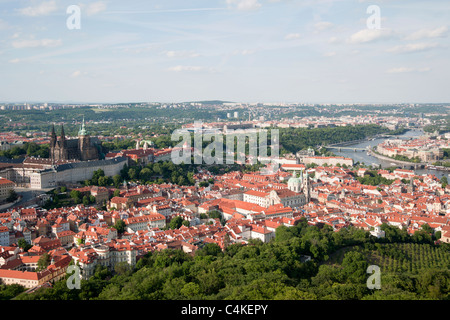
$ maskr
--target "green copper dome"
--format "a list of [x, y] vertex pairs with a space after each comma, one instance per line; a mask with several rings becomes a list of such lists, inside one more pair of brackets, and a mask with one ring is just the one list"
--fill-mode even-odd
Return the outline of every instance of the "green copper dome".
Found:
[[85, 121], [83, 116], [83, 120], [82, 125], [78, 133], [78, 136], [84, 136], [88, 135], [88, 134], [85, 128]]

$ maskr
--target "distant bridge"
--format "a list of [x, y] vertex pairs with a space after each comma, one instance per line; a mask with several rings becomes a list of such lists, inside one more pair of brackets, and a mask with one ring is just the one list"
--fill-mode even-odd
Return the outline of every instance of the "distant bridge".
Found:
[[365, 151], [369, 151], [370, 149], [370, 147], [368, 146], [365, 148], [348, 147], [338, 146], [328, 145], [330, 146], [326, 146], [323, 148], [330, 149], [338, 149], [339, 152], [343, 150], [350, 150], [355, 152], [359, 151], [363, 152]]

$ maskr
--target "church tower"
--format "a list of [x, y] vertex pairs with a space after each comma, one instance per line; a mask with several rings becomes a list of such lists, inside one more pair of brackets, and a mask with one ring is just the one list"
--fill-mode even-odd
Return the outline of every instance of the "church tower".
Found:
[[56, 145], [57, 137], [55, 132], [55, 128], [53, 124], [52, 127], [51, 136], [50, 143], [50, 147], [54, 147], [55, 143]]
[[304, 184], [303, 191], [305, 195], [306, 201], [306, 203], [309, 203], [311, 198], [311, 185], [309, 175], [307, 171], [306, 170], [306, 175], [304, 180]]
[[414, 178], [411, 178], [409, 184], [407, 188], [407, 193], [413, 193], [415, 190], [414, 182]]
[[85, 120], [83, 116], [83, 119], [82, 124], [78, 133], [78, 147], [80, 154], [80, 160], [85, 161], [92, 160], [98, 158], [98, 153], [97, 149], [93, 146], [91, 145], [91, 141], [90, 136], [85, 127]]
[[59, 155], [57, 156], [57, 160], [64, 160], [68, 158], [67, 142], [66, 139], [65, 134], [64, 127], [62, 124], [61, 129], [61, 131], [59, 143]]
[[55, 128], [53, 124], [52, 126], [52, 130], [50, 140], [50, 157], [52, 161], [53, 164], [55, 160], [55, 153], [54, 155], [55, 146], [57, 142], [57, 137], [55, 132]]

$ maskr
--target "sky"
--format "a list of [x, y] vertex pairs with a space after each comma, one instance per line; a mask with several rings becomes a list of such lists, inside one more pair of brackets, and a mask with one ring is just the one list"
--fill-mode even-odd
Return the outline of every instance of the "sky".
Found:
[[[223, 100], [236, 102], [307, 103], [450, 103], [450, 51], [450, 1], [438, 0], [132, 0], [89, 1], [64, 0], [0, 0], [0, 102], [38, 102], [107, 103], [130, 102], [177, 102], [207, 100]], [[67, 9], [72, 5], [79, 7], [79, 16]]]

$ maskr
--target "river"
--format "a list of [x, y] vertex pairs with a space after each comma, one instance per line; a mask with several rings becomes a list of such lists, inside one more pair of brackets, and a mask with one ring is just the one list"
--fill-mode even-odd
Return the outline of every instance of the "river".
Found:
[[[379, 159], [371, 155], [368, 155], [366, 151], [362, 151], [344, 150], [333, 149], [329, 151], [332, 151], [335, 155], [351, 158], [356, 162], [364, 163], [366, 165], [374, 165], [378, 166], [381, 164], [382, 168], [398, 166], [391, 162]], [[373, 147], [388, 139], [389, 138], [377, 138], [377, 139], [349, 145], [345, 147], [365, 148], [368, 146]], [[411, 130], [402, 135], [394, 136], [391, 138], [396, 139], [404, 139], [404, 140], [416, 138], [424, 134], [422, 130], [414, 129], [416, 130]], [[433, 174], [439, 179], [444, 176], [448, 176], [448, 172], [444, 171], [424, 169], [418, 169], [414, 171], [419, 175], [428, 174]]]

